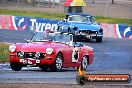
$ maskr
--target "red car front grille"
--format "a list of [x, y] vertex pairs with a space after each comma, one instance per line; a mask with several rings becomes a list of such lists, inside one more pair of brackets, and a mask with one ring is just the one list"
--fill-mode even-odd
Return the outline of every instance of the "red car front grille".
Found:
[[28, 58], [41, 59], [45, 58], [45, 53], [40, 53], [39, 57], [36, 53], [37, 52], [24, 52], [24, 53], [23, 57], [20, 57], [19, 53], [18, 51], [17, 56], [21, 58]]

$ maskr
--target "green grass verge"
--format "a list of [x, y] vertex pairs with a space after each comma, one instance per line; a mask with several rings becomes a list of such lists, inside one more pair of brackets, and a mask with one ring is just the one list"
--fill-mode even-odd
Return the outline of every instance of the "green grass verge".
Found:
[[2, 9], [0, 9], [0, 14], [5, 15], [9, 15], [20, 16], [24, 16], [28, 17], [26, 16], [31, 17], [39, 17], [44, 18], [57, 19], [61, 20], [64, 19], [65, 15], [66, 14], [54, 14], [41, 12], [35, 11], [30, 11], [32, 10], [28, 11], [16, 10]]
[[9, 59], [9, 49], [8, 51], [9, 44], [3, 43], [0, 42], [0, 63], [8, 62], [9, 61], [8, 57]]
[[96, 16], [97, 22], [104, 23], [115, 24], [119, 24], [132, 25], [132, 19], [122, 19], [112, 18], [108, 18]]
[[[44, 18], [55, 19], [61, 20], [64, 19], [65, 15], [66, 14], [55, 14], [42, 12], [34, 11], [29, 11], [15, 10], [4, 9], [0, 9], [0, 14], [7, 15], [22, 16], [38, 17]], [[100, 23], [104, 23], [117, 24], [121, 24], [132, 25], [132, 19], [125, 19], [111, 18], [104, 17], [98, 16], [94, 16], [96, 17], [96, 21]]]

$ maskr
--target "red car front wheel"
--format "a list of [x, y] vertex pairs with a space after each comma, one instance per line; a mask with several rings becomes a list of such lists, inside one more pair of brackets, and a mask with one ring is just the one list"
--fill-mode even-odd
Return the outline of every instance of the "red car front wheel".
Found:
[[39, 66], [39, 68], [40, 68], [44, 71], [46, 71], [48, 68], [48, 66], [44, 65], [43, 66]]
[[22, 69], [22, 65], [17, 62], [11, 62], [10, 65], [11, 69], [15, 71], [18, 71]]
[[63, 59], [61, 54], [58, 54], [54, 63], [51, 69], [54, 71], [62, 71]]

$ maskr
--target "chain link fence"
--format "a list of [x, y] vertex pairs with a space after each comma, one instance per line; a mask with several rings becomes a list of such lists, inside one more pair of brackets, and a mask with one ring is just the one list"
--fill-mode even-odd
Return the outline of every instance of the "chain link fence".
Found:
[[87, 4], [87, 6], [85, 8], [85, 12], [92, 13], [94, 15], [98, 16], [111, 17], [125, 19], [123, 18], [128, 19], [132, 19], [132, 0], [114, 0], [114, 4], [112, 1], [113, 0], [94, 0], [94, 3], [93, 0], [86, 0]]
[[[86, 6], [84, 8], [84, 13], [88, 13], [93, 15], [98, 16], [110, 17], [119, 18], [132, 19], [132, 0], [83, 0], [86, 2]], [[27, 9], [34, 10], [47, 12], [56, 13], [64, 13], [64, 2], [67, 0], [0, 0], [0, 8], [16, 9], [14, 8], [18, 9], [29, 10]], [[114, 1], [114, 3], [111, 2]]]
[[64, 0], [0, 0], [0, 3], [7, 3], [11, 5], [12, 4], [14, 4], [15, 5], [16, 3], [16, 7], [27, 6], [28, 5], [33, 6], [42, 7], [47, 6], [48, 7], [52, 7], [60, 5], [60, 6], [64, 4], [63, 3], [66, 1]]

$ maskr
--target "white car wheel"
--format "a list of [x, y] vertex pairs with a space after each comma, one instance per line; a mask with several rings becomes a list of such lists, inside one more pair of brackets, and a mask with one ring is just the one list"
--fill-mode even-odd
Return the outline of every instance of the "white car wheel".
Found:
[[53, 65], [51, 66], [51, 70], [54, 71], [62, 71], [63, 61], [62, 55], [60, 54], [58, 54]]
[[62, 68], [62, 58], [61, 57], [57, 57], [56, 60], [56, 70], [61, 70]]

